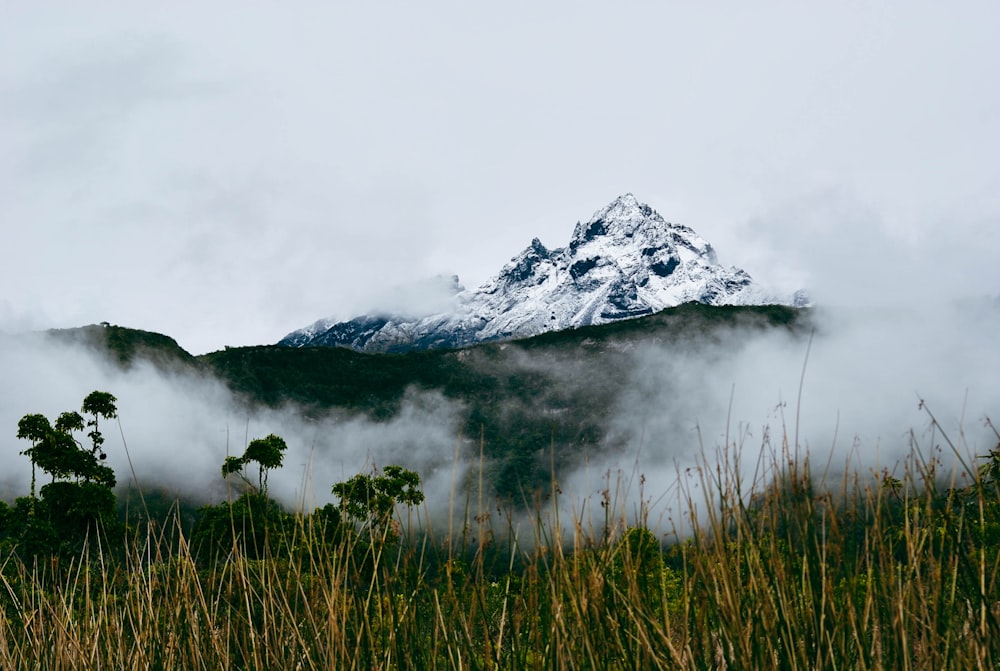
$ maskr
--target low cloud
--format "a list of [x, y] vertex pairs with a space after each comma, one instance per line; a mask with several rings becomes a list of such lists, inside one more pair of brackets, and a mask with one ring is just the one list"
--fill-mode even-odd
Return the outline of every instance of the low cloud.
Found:
[[[739, 453], [746, 486], [752, 481], [762, 450], [767, 464], [773, 454], [780, 457], [783, 441], [809, 455], [813, 468], [830, 470], [830, 486], [836, 486], [845, 467], [865, 473], [887, 468], [901, 477], [903, 460], [915, 445], [925, 458], [940, 457], [947, 474], [958, 465], [946, 441], [952, 441], [965, 459], [986, 453], [996, 445], [996, 436], [986, 423], [989, 414], [1000, 414], [1000, 355], [993, 337], [1000, 325], [1000, 309], [994, 301], [975, 301], [963, 305], [815, 310], [813, 338], [775, 330], [753, 334], [736, 330], [709, 342], [692, 340], [679, 346], [644, 345], [635, 350], [624, 393], [617, 400], [608, 442], [621, 446], [615, 452], [591, 454], [586, 466], [561, 479], [562, 488], [578, 498], [577, 506], [592, 510], [609, 485], [619, 485], [619, 509], [635, 519], [643, 505], [662, 531], [685, 527], [685, 495], [699, 496], [698, 466], [714, 469], [722, 452]], [[933, 428], [931, 411], [939, 424]]]
[[[375, 422], [362, 417], [332, 413], [316, 420], [293, 406], [249, 412], [222, 383], [213, 378], [185, 373], [168, 373], [141, 362], [125, 372], [89, 350], [36, 338], [11, 338], [0, 354], [0, 368], [6, 372], [6, 382], [0, 390], [0, 427], [6, 427], [7, 438], [0, 438], [0, 496], [7, 499], [27, 494], [31, 470], [29, 459], [18, 453], [29, 446], [15, 437], [17, 422], [26, 413], [41, 413], [54, 420], [62, 411], [78, 409], [85, 395], [96, 389], [112, 392], [118, 399], [119, 422], [102, 424], [108, 459], [122, 485], [133, 481], [132, 468], [141, 486], [165, 488], [174, 494], [202, 502], [215, 502], [233, 494], [221, 476], [220, 467], [227, 454], [241, 454], [248, 440], [274, 433], [284, 437], [289, 447], [283, 466], [269, 476], [270, 492], [287, 507], [311, 509], [333, 500], [330, 486], [355, 474], [396, 463], [421, 473], [427, 491], [447, 491], [454, 476], [461, 478], [462, 466], [456, 461], [457, 405], [432, 392], [408, 392], [400, 411], [391, 421]], [[430, 506], [435, 512], [447, 504], [432, 499]]]
[[455, 310], [455, 296], [464, 289], [457, 275], [437, 275], [419, 281], [395, 286], [370, 299], [372, 305], [362, 310], [368, 314], [381, 315], [385, 314], [410, 318], [419, 318]]
[[930, 211], [912, 212], [867, 198], [856, 190], [839, 185], [802, 191], [797, 197], [775, 201], [748, 220], [721, 251], [740, 251], [745, 269], [768, 285], [787, 291], [805, 287], [816, 305], [847, 307], [921, 306], [936, 305], [962, 298], [978, 298], [1000, 294], [1000, 270], [995, 261], [1000, 242], [1000, 229], [995, 212], [984, 212], [957, 204], [947, 214]]
[[[918, 307], [813, 309], [814, 334], [730, 329], [669, 344], [639, 343], [618, 350], [613, 372], [557, 352], [507, 347], [478, 364], [503, 367], [504, 374], [530, 373], [543, 391], [534, 404], [517, 401], [516, 413], [543, 413], [541, 423], [559, 417], [559, 408], [590, 394], [608, 408], [604, 438], [579, 445], [538, 445], [539, 454], [552, 450], [565, 525], [570, 517], [599, 534], [607, 519], [601, 502], [610, 503], [613, 517], [640, 518], [646, 510], [648, 523], [663, 534], [687, 528], [689, 493], [701, 507], [698, 466], [712, 466], [727, 447], [740, 453], [744, 477], [752, 479], [761, 451], [780, 454], [782, 442], [798, 443], [818, 469], [830, 464], [833, 483], [845, 466], [865, 472], [886, 468], [900, 473], [901, 462], [915, 443], [925, 458], [940, 457], [947, 472], [955, 462], [942, 432], [967, 456], [986, 454], [997, 442], [985, 419], [1000, 409], [1000, 355], [993, 338], [1000, 329], [1000, 308], [994, 300]], [[51, 418], [79, 406], [84, 395], [97, 388], [117, 395], [123, 440], [116, 423], [104, 426], [110, 462], [123, 485], [132, 479], [129, 459], [141, 484], [163, 486], [179, 495], [209, 502], [231, 495], [218, 470], [227, 454], [240, 454], [247, 440], [276, 432], [290, 445], [283, 467], [269, 476], [271, 491], [286, 507], [310, 509], [333, 500], [329, 486], [359, 473], [396, 462], [422, 475], [429, 514], [443, 526], [452, 506], [462, 519], [467, 491], [477, 498], [478, 441], [464, 437], [466, 412], [462, 405], [433, 391], [409, 391], [396, 417], [382, 423], [336, 411], [319, 418], [292, 405], [249, 413], [222, 383], [210, 377], [166, 372], [141, 363], [124, 372], [87, 350], [36, 338], [9, 338], [0, 354], [6, 382], [0, 390], [0, 427], [8, 427], [0, 441], [0, 494], [7, 499], [27, 493], [31, 464], [19, 452], [28, 446], [15, 438], [17, 421], [23, 414], [39, 412]], [[495, 510], [488, 492], [481, 511], [474, 500], [472, 515]], [[529, 517], [516, 520], [525, 541], [531, 538]], [[932, 431], [930, 409], [939, 424]]]

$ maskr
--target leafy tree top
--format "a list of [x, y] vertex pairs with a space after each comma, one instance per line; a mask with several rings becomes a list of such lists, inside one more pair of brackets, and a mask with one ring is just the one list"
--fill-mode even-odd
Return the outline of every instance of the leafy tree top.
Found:
[[226, 477], [232, 474], [236, 474], [245, 482], [252, 487], [254, 486], [243, 473], [244, 467], [253, 462], [258, 463], [258, 483], [255, 487], [259, 493], [266, 496], [267, 488], [267, 477], [269, 471], [282, 466], [284, 453], [287, 449], [287, 444], [282, 438], [274, 434], [270, 434], [264, 438], [256, 438], [250, 442], [241, 457], [227, 456], [221, 468], [222, 476]]
[[[35, 413], [26, 415], [19, 420], [17, 437], [31, 441], [32, 445], [21, 453], [31, 458], [33, 470], [37, 466], [52, 476], [53, 481], [71, 479], [113, 487], [116, 481], [113, 470], [101, 464], [107, 456], [101, 448], [104, 440], [98, 426], [99, 418], [117, 418], [116, 397], [107, 392], [95, 391], [86, 396], [80, 410], [91, 417], [87, 421], [79, 412], [71, 411], [63, 412], [53, 424], [43, 415]], [[88, 434], [93, 445], [88, 451], [71, 435], [75, 431], [81, 431], [88, 426], [92, 428]], [[34, 474], [31, 493], [34, 497]]]
[[419, 488], [421, 480], [417, 473], [398, 465], [385, 466], [380, 475], [377, 470], [370, 474], [358, 474], [345, 481], [332, 485], [332, 493], [340, 498], [340, 507], [350, 517], [363, 524], [382, 526], [388, 523], [397, 504], [409, 506], [419, 505], [424, 499], [424, 494]]
[[107, 392], [93, 391], [83, 400], [82, 411], [93, 417], [86, 422], [86, 426], [93, 428], [88, 434], [92, 441], [92, 453], [97, 454], [104, 440], [98, 426], [99, 418], [112, 419], [117, 417], [116, 397]]
[[282, 466], [284, 453], [287, 448], [286, 442], [280, 437], [270, 433], [267, 437], [255, 439], [250, 442], [244, 454], [244, 459], [248, 461], [256, 461], [262, 468], [269, 469], [278, 468]]

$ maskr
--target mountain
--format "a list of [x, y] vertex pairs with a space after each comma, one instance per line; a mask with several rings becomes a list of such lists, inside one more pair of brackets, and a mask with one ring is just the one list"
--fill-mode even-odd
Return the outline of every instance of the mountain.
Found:
[[[193, 357], [167, 335], [107, 324], [0, 337], [0, 348], [35, 343], [45, 345], [45, 357], [60, 347], [88, 353], [99, 366], [74, 366], [89, 375], [95, 370], [130, 372], [131, 382], [119, 374], [99, 378], [116, 381], [106, 390], [118, 395], [161, 389], [147, 384], [152, 374], [181, 394], [190, 394], [204, 379], [222, 381], [234, 394], [232, 410], [270, 422], [290, 411], [311, 420], [364, 418], [376, 422], [406, 419], [411, 410], [415, 421], [441, 421], [437, 415], [423, 415], [419, 404], [444, 399], [453, 413], [456, 446], [461, 445], [461, 459], [475, 459], [489, 487], [506, 499], [522, 503], [526, 494], [551, 485], [553, 476], [572, 471], [590, 457], [611, 454], [627, 445], [618, 420], [634, 403], [634, 393], [643, 393], [649, 362], [644, 351], [677, 352], [663, 357], [697, 367], [704, 365], [720, 350], [770, 332], [804, 341], [814, 328], [810, 311], [783, 306], [714, 306], [690, 303], [634, 319], [546, 333], [513, 342], [483, 343], [459, 350], [441, 349], [376, 356], [337, 346], [295, 348], [272, 345], [233, 347]], [[658, 379], [657, 394], [675, 394], [679, 399], [691, 394], [691, 377], [666, 375]], [[363, 449], [377, 449], [377, 444], [361, 443]], [[558, 471], [554, 471], [553, 454], [558, 454]], [[131, 404], [143, 401], [133, 395]]]
[[104, 323], [74, 328], [49, 330], [43, 333], [50, 341], [60, 344], [82, 346], [100, 355], [125, 370], [139, 363], [148, 363], [163, 371], [171, 371], [194, 367], [196, 363], [196, 358], [180, 347], [174, 339], [162, 334]]
[[365, 315], [342, 323], [324, 319], [286, 336], [277, 344], [292, 347], [317, 346], [343, 346], [370, 353], [460, 347], [481, 342], [527, 337], [543, 333], [639, 317], [688, 302], [717, 305], [807, 304], [803, 293], [781, 299], [762, 290], [743, 269], [721, 267], [711, 245], [686, 226], [666, 222], [656, 211], [627, 193], [594, 214], [587, 223], [577, 223], [567, 247], [548, 249], [537, 238], [486, 284], [474, 290], [462, 290], [455, 277], [451, 283], [455, 292], [451, 311], [415, 317], [392, 314]]
[[[462, 458], [479, 459], [485, 479], [501, 498], [524, 503], [525, 493], [551, 485], [553, 476], [567, 474], [590, 457], [612, 454], [626, 446], [618, 419], [634, 404], [637, 380], [645, 380], [650, 360], [642, 352], [676, 352], [663, 357], [709, 371], [709, 360], [723, 347], [728, 351], [765, 334], [776, 333], [804, 342], [813, 328], [811, 312], [786, 306], [716, 306], [688, 303], [650, 315], [601, 325], [550, 332], [512, 342], [479, 343], [463, 349], [435, 349], [383, 355], [358, 352], [342, 347], [235, 347], [197, 357], [200, 364], [253, 406], [296, 407], [308, 416], [323, 417], [330, 413], [361, 414], [380, 422], [398, 417], [415, 397], [441, 397], [453, 403]], [[657, 394], [681, 399], [693, 393], [691, 377], [685, 375], [657, 377]], [[558, 455], [558, 471], [553, 471], [552, 454]]]

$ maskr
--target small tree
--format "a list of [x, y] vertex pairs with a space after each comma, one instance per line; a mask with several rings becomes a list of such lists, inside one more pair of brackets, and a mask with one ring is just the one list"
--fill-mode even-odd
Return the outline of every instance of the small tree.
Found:
[[34, 500], [36, 493], [36, 477], [37, 453], [41, 444], [45, 441], [52, 430], [49, 420], [40, 414], [28, 414], [21, 418], [18, 425], [17, 438], [31, 441], [31, 446], [19, 453], [29, 457], [32, 465], [32, 473], [30, 493], [31, 499]]
[[397, 465], [391, 465], [384, 468], [380, 476], [376, 469], [370, 474], [358, 474], [344, 482], [332, 485], [332, 493], [340, 499], [340, 507], [346, 515], [363, 525], [371, 527], [385, 527], [391, 519], [395, 506], [401, 504], [408, 506], [419, 505], [424, 499], [424, 495], [419, 488], [420, 476], [415, 472]]
[[[117, 417], [116, 398], [108, 392], [93, 391], [85, 398], [82, 405], [82, 411], [92, 416], [87, 422], [79, 412], [71, 411], [62, 413], [53, 424], [41, 414], [27, 414], [19, 421], [17, 437], [31, 441], [32, 446], [21, 452], [32, 460], [32, 477], [31, 496], [35, 497], [35, 468], [39, 467], [52, 476], [52, 481], [73, 479], [77, 482], [94, 482], [112, 488], [116, 483], [113, 470], [101, 464], [107, 456], [102, 447], [104, 439], [98, 427], [99, 418], [111, 419]], [[75, 431], [81, 431], [86, 427], [93, 428], [87, 435], [91, 438], [92, 445], [90, 449], [85, 448], [71, 435]]]
[[[111, 393], [94, 391], [85, 398], [81, 410], [92, 417], [88, 421], [76, 411], [63, 412], [53, 424], [41, 414], [27, 414], [19, 420], [17, 437], [31, 442], [31, 447], [21, 452], [32, 461], [31, 495], [25, 500], [24, 523], [19, 531], [15, 530], [14, 535], [20, 537], [32, 554], [54, 550], [61, 543], [64, 548], [74, 549], [78, 542], [83, 540], [95, 525], [113, 526], [115, 499], [112, 489], [116, 483], [114, 471], [101, 463], [107, 456], [102, 448], [104, 440], [98, 426], [99, 418], [111, 419], [117, 416], [116, 399]], [[51, 476], [51, 482], [40, 488], [40, 498], [36, 497], [36, 473], [38, 467]], [[73, 432], [81, 431], [90, 426], [91, 448], [84, 448], [73, 436]], [[44, 543], [30, 540], [44, 537], [48, 540]]]
[[[226, 555], [236, 546], [246, 557], [256, 559], [263, 557], [267, 551], [275, 552], [286, 543], [292, 518], [267, 496], [269, 471], [282, 465], [287, 443], [274, 433], [250, 441], [242, 456], [226, 456], [220, 471], [224, 479], [236, 474], [249, 488], [234, 501], [203, 507], [192, 534], [192, 543], [200, 560], [210, 562]], [[251, 463], [256, 463], [258, 468], [256, 485], [248, 478], [245, 469]]]
[[[99, 430], [99, 418], [112, 419], [117, 417], [116, 397], [107, 392], [93, 391], [83, 400], [82, 411], [92, 416], [86, 423], [86, 427], [92, 427], [88, 435], [92, 441], [91, 453], [102, 460], [107, 457], [102, 448], [105, 439]], [[82, 418], [74, 412], [76, 423], [82, 422]]]
[[249, 444], [241, 457], [228, 456], [221, 467], [223, 478], [236, 473], [249, 487], [255, 487], [242, 471], [251, 462], [256, 462], [258, 466], [258, 482], [255, 489], [260, 495], [267, 497], [267, 479], [269, 471], [280, 467], [283, 463], [284, 452], [288, 449], [286, 442], [280, 437], [274, 434], [270, 434], [266, 437], [252, 440]]

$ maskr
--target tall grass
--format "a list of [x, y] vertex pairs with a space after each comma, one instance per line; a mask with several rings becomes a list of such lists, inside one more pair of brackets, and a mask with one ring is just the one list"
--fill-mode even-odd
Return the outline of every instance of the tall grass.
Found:
[[578, 515], [537, 515], [528, 542], [519, 543], [512, 516], [479, 509], [466, 513], [464, 541], [439, 540], [432, 529], [396, 538], [391, 528], [338, 535], [334, 541], [307, 516], [301, 516], [282, 552], [251, 560], [238, 544], [209, 563], [196, 557], [178, 526], [131, 540], [123, 559], [106, 557], [96, 543], [75, 562], [22, 564], [13, 556], [0, 558], [0, 668], [9, 669], [859, 669], [1000, 669], [1000, 540], [995, 534], [1000, 501], [995, 484], [970, 468], [965, 486], [943, 483], [938, 460], [924, 458], [917, 445], [895, 474], [846, 468], [834, 483], [830, 474], [815, 474], [807, 460], [783, 443], [772, 450], [767, 444], [753, 476], [746, 482], [740, 451], [727, 446], [696, 470], [695, 483], [683, 496], [692, 515], [690, 532], [671, 531], [667, 546], [624, 510], [610, 495], [605, 498], [607, 517], [596, 531]]

